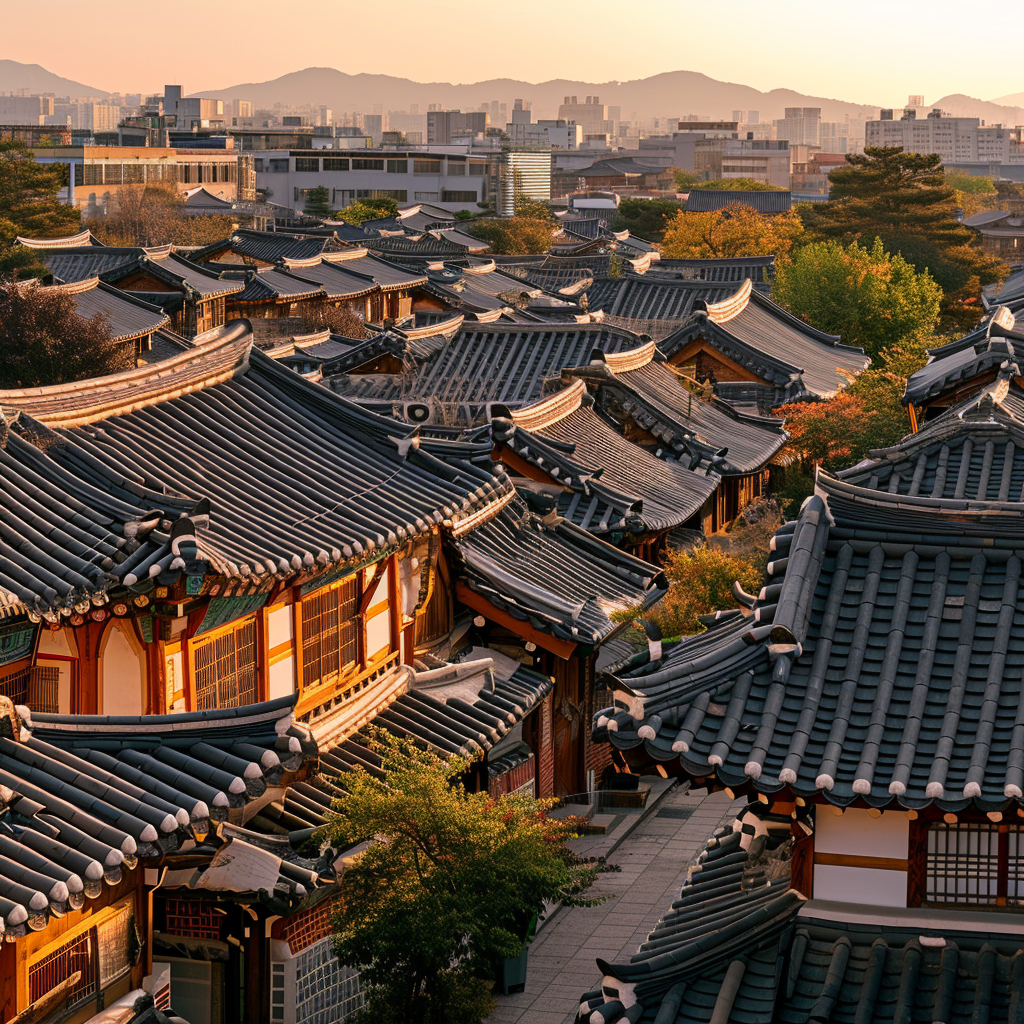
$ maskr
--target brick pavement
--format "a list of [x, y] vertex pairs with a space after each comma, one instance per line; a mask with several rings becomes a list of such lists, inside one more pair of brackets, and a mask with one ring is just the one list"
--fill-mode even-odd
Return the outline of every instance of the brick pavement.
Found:
[[732, 801], [724, 794], [686, 793], [676, 790], [665, 797], [654, 814], [645, 819], [608, 859], [622, 868], [621, 872], [600, 874], [592, 891], [612, 897], [599, 907], [563, 909], [530, 946], [526, 990], [520, 994], [497, 997], [497, 1007], [488, 1019], [488, 1024], [564, 1024], [574, 1019], [581, 994], [597, 986], [600, 978], [595, 961], [597, 957], [613, 960], [631, 957], [678, 894], [689, 864], [722, 821], [733, 817], [744, 804]]

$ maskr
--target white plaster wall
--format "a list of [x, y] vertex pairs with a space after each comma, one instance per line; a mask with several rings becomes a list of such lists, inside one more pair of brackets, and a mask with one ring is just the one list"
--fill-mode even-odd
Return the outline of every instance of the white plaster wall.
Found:
[[271, 700], [294, 693], [296, 689], [295, 672], [295, 659], [291, 655], [270, 665], [268, 676], [268, 699]]
[[814, 866], [813, 895], [815, 900], [827, 900], [896, 908], [906, 907], [907, 883], [907, 873], [902, 871], [823, 865]]
[[383, 649], [389, 648], [391, 640], [391, 616], [389, 608], [366, 622], [366, 635], [367, 639], [366, 646], [367, 656], [370, 660]]
[[281, 644], [292, 640], [294, 627], [293, 610], [291, 606], [288, 605], [271, 610], [268, 615], [268, 646], [272, 650]]
[[124, 633], [121, 624], [115, 621], [110, 627], [102, 653], [101, 713], [105, 715], [141, 715], [143, 711], [143, 690], [144, 672], [141, 656]]
[[73, 631], [69, 628], [64, 628], [57, 630], [50, 630], [43, 628], [40, 632], [38, 647], [38, 653], [40, 657], [48, 655], [60, 657], [77, 658], [77, 646], [74, 640]]
[[814, 852], [834, 853], [861, 856], [907, 859], [909, 846], [909, 819], [905, 813], [897, 811], [888, 811], [875, 818], [865, 809], [848, 809], [841, 815], [836, 815], [830, 807], [820, 806], [815, 811]]

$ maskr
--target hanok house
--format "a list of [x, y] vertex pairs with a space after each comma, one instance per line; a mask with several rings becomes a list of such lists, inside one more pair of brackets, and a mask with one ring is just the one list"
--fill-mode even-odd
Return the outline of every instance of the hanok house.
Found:
[[273, 918], [287, 913], [320, 884], [317, 862], [302, 857], [286, 837], [263, 837], [251, 831], [254, 821], [295, 783], [310, 775], [316, 759], [316, 745], [291, 717], [293, 699], [189, 715], [132, 717], [74, 716], [32, 711], [0, 696], [0, 933], [0, 1020], [94, 1020], [98, 1010], [117, 1020], [135, 1019], [131, 1007], [146, 996], [197, 1021], [256, 1020], [269, 969], [267, 930]]
[[764, 1021], [1015, 1020], [1024, 1004], [1024, 895], [1019, 882], [1020, 839], [1024, 831], [1024, 733], [1021, 726], [1021, 630], [1024, 625], [1021, 420], [1005, 386], [991, 386], [905, 440], [834, 479], [820, 474], [815, 495], [775, 537], [767, 585], [755, 596], [736, 591], [740, 607], [709, 620], [710, 630], [673, 647], [653, 664], [642, 654], [610, 684], [615, 700], [596, 720], [596, 736], [607, 738], [633, 766], [658, 764], [696, 782], [756, 799], [734, 832], [713, 839], [672, 909], [629, 963], [601, 963], [603, 985], [583, 998], [580, 1021], [738, 1019], [739, 1012]]
[[230, 318], [271, 319], [307, 316], [325, 307], [327, 295], [324, 288], [319, 282], [308, 280], [278, 268], [240, 271], [226, 270], [227, 274], [238, 274], [243, 289], [229, 297], [227, 313]]
[[[153, 346], [153, 340], [169, 323], [169, 317], [161, 308], [104, 283], [94, 276], [68, 284], [57, 284], [46, 286], [47, 292], [56, 292], [70, 296], [80, 317], [90, 321], [99, 316], [105, 319], [110, 331], [111, 341], [123, 344], [136, 360], [146, 360]], [[22, 287], [39, 287], [34, 281]]]
[[[414, 300], [427, 281], [426, 275], [417, 271], [412, 271], [369, 254], [366, 249], [354, 247], [322, 256], [319, 266], [286, 258], [281, 262], [292, 272], [321, 284], [328, 296], [328, 305], [345, 304], [359, 313], [359, 300], [366, 300], [362, 315], [367, 321], [378, 323], [387, 320], [399, 320], [412, 315]], [[361, 291], [367, 285], [371, 286], [368, 291]]]
[[[447, 565], [454, 599], [473, 614], [471, 635], [481, 645], [518, 660], [531, 659], [533, 668], [554, 679], [554, 690], [539, 712], [525, 721], [523, 737], [537, 759], [537, 794], [564, 796], [592, 791], [611, 762], [611, 750], [604, 744], [593, 744], [587, 724], [604, 696], [594, 683], [597, 652], [627, 628], [628, 620], [660, 600], [669, 586], [663, 573], [656, 567], [602, 541], [552, 511], [540, 516], [518, 499], [475, 530], [451, 530], [442, 567]], [[467, 628], [455, 619], [437, 625], [442, 646], [450, 643], [451, 632]], [[424, 613], [433, 614], [430, 602]]]
[[838, 337], [820, 332], [795, 317], [752, 288], [748, 279], [732, 297], [696, 310], [688, 323], [658, 344], [670, 364], [699, 381], [710, 380], [721, 397], [733, 403], [751, 406], [763, 414], [786, 402], [830, 399], [871, 362], [860, 348], [843, 345]]
[[196, 262], [205, 263], [209, 262], [239, 264], [258, 268], [275, 266], [285, 259], [304, 260], [346, 248], [345, 244], [341, 242], [332, 234], [308, 234], [277, 231], [262, 231], [239, 229], [228, 237], [191, 252], [189, 257]]
[[433, 348], [410, 374], [341, 375], [330, 377], [329, 386], [338, 393], [378, 409], [388, 407], [393, 414], [415, 422], [464, 427], [487, 423], [489, 406], [494, 402], [515, 410], [540, 399], [549, 383], [558, 381], [562, 367], [580, 365], [596, 347], [609, 352], [637, 349], [643, 344], [638, 336], [619, 328], [590, 323], [519, 324], [499, 321], [492, 325], [466, 323], [452, 339]]
[[535, 404], [513, 411], [494, 407], [491, 428], [495, 460], [507, 466], [520, 493], [529, 492], [535, 503], [543, 503], [583, 529], [652, 562], [658, 562], [674, 530], [685, 527], [702, 531], [707, 506], [711, 503], [720, 479], [708, 466], [700, 473], [677, 462], [664, 462], [622, 436], [595, 412], [594, 401], [581, 379]]
[[998, 307], [976, 328], [962, 338], [928, 351], [928, 362], [908, 378], [903, 400], [910, 410], [912, 422], [916, 424], [942, 415], [946, 410], [995, 381], [1001, 375], [1020, 378], [1019, 366], [1024, 360], [1024, 332], [1018, 330], [1015, 316], [1007, 307]]
[[585, 381], [596, 399], [596, 408], [601, 417], [618, 426], [624, 438], [654, 453], [659, 459], [676, 460], [693, 470], [705, 467], [721, 477], [712, 506], [704, 515], [703, 530], [711, 534], [727, 526], [742, 508], [767, 492], [772, 466], [785, 463], [784, 445], [788, 437], [781, 420], [747, 413], [718, 398], [707, 384], [700, 385], [668, 364], [652, 342], [638, 350], [610, 354], [594, 351], [588, 364], [563, 370], [563, 378]]
[[109, 247], [96, 244], [90, 246], [58, 247], [43, 251], [42, 256], [55, 282], [70, 284], [96, 278], [162, 309], [170, 318], [170, 327], [182, 336], [189, 337], [225, 324], [225, 297], [243, 290], [243, 282], [225, 278], [171, 251], [171, 246], [143, 248], [139, 247]]

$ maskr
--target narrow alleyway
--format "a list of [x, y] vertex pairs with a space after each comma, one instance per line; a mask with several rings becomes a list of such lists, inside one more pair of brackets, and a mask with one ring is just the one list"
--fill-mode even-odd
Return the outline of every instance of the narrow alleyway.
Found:
[[676, 896], [691, 861], [720, 823], [733, 817], [743, 802], [733, 802], [722, 792], [707, 796], [703, 791], [689, 794], [676, 789], [661, 801], [656, 811], [643, 821], [608, 859], [621, 867], [621, 872], [600, 874], [592, 891], [611, 896], [601, 907], [563, 909], [530, 946], [526, 992], [499, 998], [497, 1008], [488, 1019], [488, 1024], [562, 1024], [573, 1021], [581, 994], [597, 985], [599, 976], [595, 961], [598, 956], [611, 960], [632, 956]]

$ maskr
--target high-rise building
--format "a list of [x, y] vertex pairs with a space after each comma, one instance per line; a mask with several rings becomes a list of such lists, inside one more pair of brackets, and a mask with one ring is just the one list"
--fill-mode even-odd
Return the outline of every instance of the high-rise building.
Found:
[[793, 145], [799, 145], [820, 146], [821, 109], [809, 107], [785, 108], [785, 117], [777, 121], [777, 138], [781, 140], [787, 140]]
[[610, 133], [614, 130], [609, 115], [608, 105], [601, 104], [598, 96], [587, 96], [584, 103], [579, 103], [577, 96], [566, 96], [558, 111], [558, 119], [572, 121], [581, 126], [585, 135], [592, 134]]
[[427, 143], [446, 145], [454, 139], [485, 133], [488, 126], [488, 115], [485, 111], [429, 110], [427, 116]]
[[[908, 108], [898, 121], [884, 115], [889, 111], [883, 111], [880, 119], [865, 122], [865, 145], [870, 146], [901, 146], [907, 153], [938, 154], [945, 163], [997, 163], [1024, 162], [1024, 154], [1017, 153], [1012, 130], [1001, 125], [983, 125], [978, 118], [944, 116], [940, 110], [934, 110], [921, 119], [912, 108]], [[1011, 156], [1018, 158], [1011, 162]]]
[[42, 125], [47, 123], [46, 118], [54, 115], [54, 101], [52, 97], [34, 96], [0, 96], [0, 123], [9, 124]]
[[547, 201], [551, 198], [552, 161], [550, 153], [539, 152], [511, 151], [503, 154], [499, 199], [499, 213], [503, 216], [510, 216], [514, 215], [516, 199], [522, 197]]

